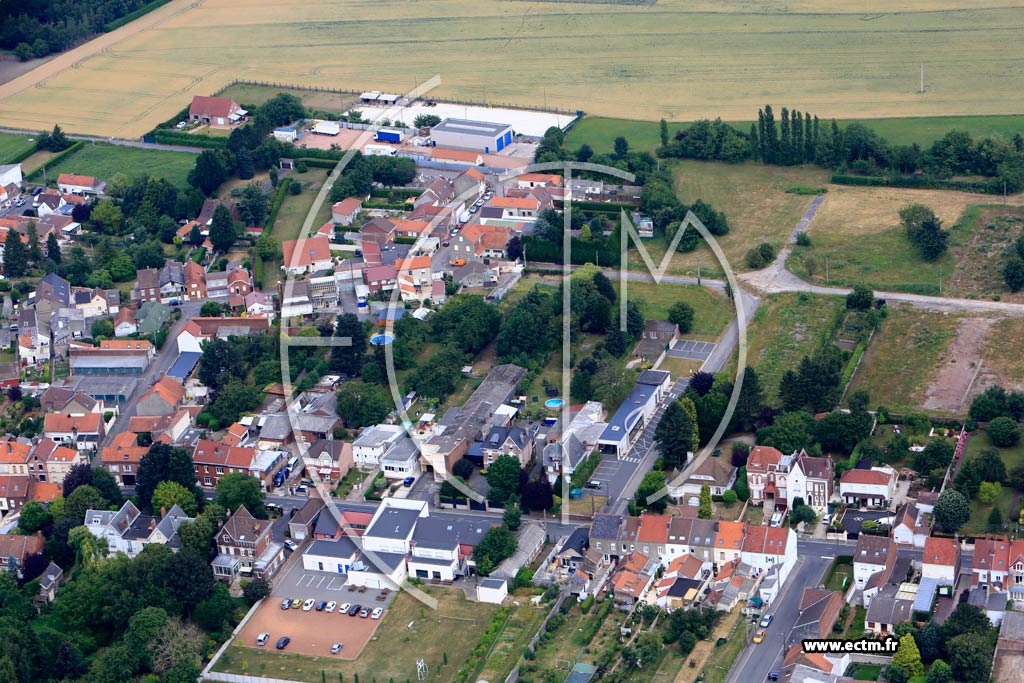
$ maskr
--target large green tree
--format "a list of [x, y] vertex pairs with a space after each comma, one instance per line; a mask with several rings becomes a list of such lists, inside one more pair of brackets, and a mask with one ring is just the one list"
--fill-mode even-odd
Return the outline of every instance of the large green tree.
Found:
[[935, 505], [933, 513], [935, 521], [942, 530], [952, 534], [956, 532], [969, 520], [971, 513], [970, 504], [963, 494], [954, 489], [947, 489], [941, 493]]
[[506, 502], [518, 489], [520, 481], [520, 465], [518, 459], [510, 455], [500, 455], [487, 469], [487, 481], [490, 487], [488, 494], [488, 499], [493, 502], [500, 503]]
[[364, 327], [355, 314], [347, 313], [338, 316], [334, 328], [334, 338], [343, 341], [347, 339], [347, 343], [340, 344], [332, 347], [331, 352], [330, 368], [332, 372], [342, 373], [351, 376], [357, 376], [365, 361], [366, 350], [368, 345], [368, 336]]
[[25, 246], [17, 232], [10, 231], [4, 243], [4, 250], [3, 267], [5, 275], [9, 278], [16, 278], [24, 276], [28, 269], [28, 258]]
[[264, 496], [259, 480], [245, 473], [236, 472], [221, 476], [218, 480], [216, 488], [217, 503], [228, 510], [234, 511], [243, 506], [255, 517], [262, 519], [266, 518], [266, 512], [263, 502]]
[[518, 542], [514, 533], [504, 526], [496, 526], [488, 529], [473, 550], [473, 557], [478, 573], [485, 576], [489, 575], [498, 565], [503, 560], [515, 553], [518, 546]]
[[207, 196], [212, 196], [223, 182], [228, 179], [228, 167], [221, 152], [214, 150], [205, 150], [196, 157], [195, 165], [188, 175], [188, 181], [190, 185], [198, 189]]
[[174, 505], [178, 505], [190, 518], [196, 515], [198, 506], [194, 492], [173, 481], [163, 481], [158, 484], [151, 499], [151, 504], [154, 510], [169, 511]]
[[669, 404], [655, 430], [654, 439], [667, 465], [671, 467], [682, 467], [688, 462], [688, 455], [693, 449], [693, 436], [696, 426], [683, 406], [681, 400], [676, 400]]
[[395, 407], [394, 401], [388, 389], [379, 385], [356, 380], [345, 382], [342, 387], [337, 393], [336, 413], [343, 421], [346, 427], [350, 429], [356, 429], [382, 422]]
[[209, 238], [215, 250], [223, 253], [228, 251], [235, 242], [237, 238], [237, 234], [233, 218], [229, 209], [224, 205], [220, 203], [214, 211], [209, 231]]

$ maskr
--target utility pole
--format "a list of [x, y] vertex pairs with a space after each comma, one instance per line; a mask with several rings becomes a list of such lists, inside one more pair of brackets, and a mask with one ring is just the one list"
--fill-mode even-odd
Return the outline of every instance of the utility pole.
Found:
[[828, 256], [825, 257], [826, 273], [826, 286], [828, 286], [829, 282], [829, 269]]
[[701, 257], [702, 256], [698, 255], [697, 260], [697, 283], [699, 287], [701, 284]]
[[920, 69], [920, 94], [923, 94], [925, 90], [924, 77], [924, 66], [922, 62]]

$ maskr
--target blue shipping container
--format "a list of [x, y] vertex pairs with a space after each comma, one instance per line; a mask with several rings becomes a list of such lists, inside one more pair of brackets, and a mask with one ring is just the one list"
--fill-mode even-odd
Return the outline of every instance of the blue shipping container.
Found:
[[397, 131], [389, 131], [379, 130], [376, 135], [376, 140], [380, 142], [401, 143], [402, 141], [402, 134]]

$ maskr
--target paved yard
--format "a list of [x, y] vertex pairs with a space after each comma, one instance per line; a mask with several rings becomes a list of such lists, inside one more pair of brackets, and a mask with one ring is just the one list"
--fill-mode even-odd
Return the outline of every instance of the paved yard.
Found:
[[309, 571], [304, 568], [300, 558], [296, 558], [287, 570], [275, 583], [271, 593], [271, 599], [277, 598], [276, 605], [284, 598], [310, 599], [343, 602], [357, 602], [361, 604], [387, 607], [396, 592], [391, 592], [387, 600], [376, 600], [381, 591], [370, 588], [362, 592], [347, 589], [347, 575], [328, 572]]
[[702, 361], [706, 361], [713, 351], [716, 345], [710, 342], [706, 342], [689, 340], [678, 340], [674, 344], [667, 352], [668, 356]]
[[[387, 614], [378, 620], [356, 616], [352, 617], [337, 611], [330, 613], [312, 610], [308, 612], [297, 609], [281, 610], [280, 601], [269, 598], [264, 602], [239, 634], [236, 643], [244, 647], [256, 648], [256, 639], [263, 631], [271, 634], [268, 643], [260, 649], [274, 650], [277, 639], [282, 636], [288, 636], [292, 639], [285, 651], [311, 655], [356, 659]], [[330, 655], [330, 649], [334, 642], [341, 642], [345, 645], [339, 655]], [[372, 600], [354, 599], [364, 606], [376, 607], [383, 604]]]

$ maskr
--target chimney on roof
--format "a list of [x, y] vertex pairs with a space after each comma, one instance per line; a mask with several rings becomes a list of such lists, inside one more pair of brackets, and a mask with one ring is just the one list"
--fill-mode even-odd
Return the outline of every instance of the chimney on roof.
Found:
[[149, 527], [151, 531], [155, 529], [156, 525], [156, 520], [154, 519], [150, 519]]
[[160, 517], [162, 520], [165, 516], [166, 518], [167, 511], [165, 506], [162, 506], [160, 510]]

